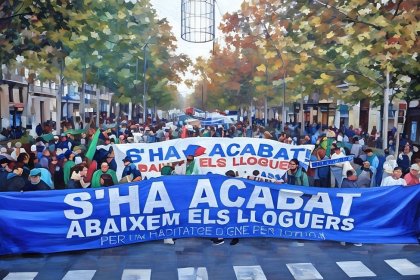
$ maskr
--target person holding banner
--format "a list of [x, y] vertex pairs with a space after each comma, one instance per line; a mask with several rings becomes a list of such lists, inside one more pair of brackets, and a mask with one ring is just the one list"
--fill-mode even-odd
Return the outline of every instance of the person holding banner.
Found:
[[[341, 185], [343, 177], [343, 169], [344, 163], [336, 163], [336, 164], [330, 166], [331, 172], [332, 174], [335, 179], [335, 186], [339, 188], [341, 187]], [[333, 146], [331, 150], [332, 150], [333, 154], [331, 155], [331, 159], [335, 159], [343, 157], [345, 157], [345, 156], [341, 151], [341, 149], [336, 146]]]
[[127, 176], [132, 176], [132, 180], [130, 181], [140, 181], [142, 180], [142, 176], [141, 172], [140, 172], [132, 161], [130, 157], [125, 157], [123, 160], [125, 166], [122, 173], [122, 178], [126, 177]]
[[173, 168], [174, 168], [173, 173], [176, 175], [185, 175], [186, 173], [186, 166], [185, 161], [182, 160], [182, 161], [175, 162]]
[[[314, 183], [315, 187], [331, 187], [330, 176], [330, 167], [328, 166], [320, 166], [322, 167], [315, 168]], [[326, 150], [320, 147], [319, 148], [315, 150], [311, 158], [313, 160], [318, 161], [330, 159], [326, 156]]]
[[189, 154], [188, 156], [187, 154], [186, 169], [186, 175], [200, 175], [201, 173], [200, 169], [199, 168], [199, 164], [196, 162], [193, 154]]
[[300, 167], [299, 166], [299, 161], [295, 158], [289, 161], [289, 168], [287, 172], [284, 174], [282, 178], [285, 183], [292, 185], [305, 186], [309, 186], [309, 183], [307, 175], [304, 170]]

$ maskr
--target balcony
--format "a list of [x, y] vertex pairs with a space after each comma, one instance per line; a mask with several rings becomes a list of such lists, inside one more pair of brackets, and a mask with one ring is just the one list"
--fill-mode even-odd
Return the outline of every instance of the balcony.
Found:
[[30, 84], [29, 87], [29, 92], [41, 95], [47, 96], [52, 98], [56, 98], [58, 91], [58, 87], [50, 88], [52, 87], [42, 86], [44, 85], [38, 86], [39, 85]]

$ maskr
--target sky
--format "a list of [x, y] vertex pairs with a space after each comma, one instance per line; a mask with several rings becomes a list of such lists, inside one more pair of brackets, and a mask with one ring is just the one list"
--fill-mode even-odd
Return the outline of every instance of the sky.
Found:
[[[204, 43], [192, 43], [185, 41], [181, 38], [181, 0], [151, 0], [152, 5], [157, 12], [158, 18], [164, 18], [166, 17], [173, 29], [171, 30], [177, 39], [178, 48], [178, 52], [187, 54], [193, 61], [200, 56], [209, 57], [212, 47], [212, 42]], [[243, 0], [218, 0], [215, 7], [216, 39], [220, 36], [220, 32], [217, 28], [221, 21], [223, 14], [239, 10]], [[184, 95], [193, 91], [194, 90], [188, 88], [184, 85], [180, 85], [178, 89], [181, 94]], [[186, 77], [191, 78], [191, 74]]]

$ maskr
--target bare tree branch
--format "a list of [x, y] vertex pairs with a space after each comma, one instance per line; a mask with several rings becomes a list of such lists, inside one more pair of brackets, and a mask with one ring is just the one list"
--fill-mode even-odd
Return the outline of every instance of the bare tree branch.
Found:
[[397, 4], [396, 10], [395, 11], [393, 17], [394, 18], [397, 16], [399, 9], [400, 6], [403, 1], [404, 0], [399, 0]]

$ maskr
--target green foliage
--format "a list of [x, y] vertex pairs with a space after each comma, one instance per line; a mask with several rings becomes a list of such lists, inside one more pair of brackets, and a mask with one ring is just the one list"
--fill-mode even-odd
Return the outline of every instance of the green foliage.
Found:
[[[315, 92], [321, 92], [321, 97], [341, 99], [351, 103], [357, 102], [361, 99], [368, 98], [377, 104], [381, 104], [385, 83], [385, 73], [390, 72], [392, 79], [390, 88], [398, 88], [398, 95], [406, 99], [413, 94], [413, 82], [419, 75], [418, 55], [420, 44], [417, 34], [419, 30], [417, 5], [412, 1], [386, 1], [344, 0], [335, 1], [331, 0], [299, 1], [289, 0], [261, 0], [251, 4], [245, 1], [238, 12], [225, 15], [221, 28], [227, 42], [226, 47], [216, 49], [215, 56], [209, 59], [207, 65], [201, 64], [199, 69], [205, 69], [217, 94], [227, 100], [234, 99], [242, 104], [247, 100], [237, 99], [235, 91], [222, 90], [236, 85], [231, 83], [241, 78], [232, 75], [232, 70], [237, 71], [237, 75], [250, 78], [254, 95], [277, 96], [276, 91], [282, 83], [282, 76], [286, 75], [288, 102], [298, 99], [303, 95], [309, 95]], [[246, 67], [251, 60], [253, 69], [246, 72], [249, 76], [243, 75], [240, 70]], [[347, 88], [336, 87], [347, 82]], [[229, 60], [226, 53], [234, 57], [233, 61]]]
[[[24, 57], [24, 65], [38, 74], [37, 79], [57, 81], [60, 65], [64, 60], [66, 65], [64, 74], [66, 81], [82, 83], [82, 72], [86, 69], [87, 83], [106, 86], [117, 94], [116, 99], [127, 104], [129, 100], [140, 101], [139, 95], [144, 83], [143, 66], [147, 58], [147, 69], [146, 80], [148, 89], [157, 103], [161, 98], [167, 105], [169, 92], [171, 98], [177, 89], [168, 84], [181, 82], [181, 74], [185, 73], [191, 61], [186, 55], [175, 55], [176, 45], [175, 38], [171, 32], [171, 28], [166, 20], [158, 20], [156, 13], [148, 0], [134, 2], [121, 0], [93, 1], [89, 0], [65, 1], [18, 1], [8, 0], [0, 5], [0, 63], [11, 66], [16, 64], [17, 55]], [[167, 81], [165, 87], [160, 81]]]

